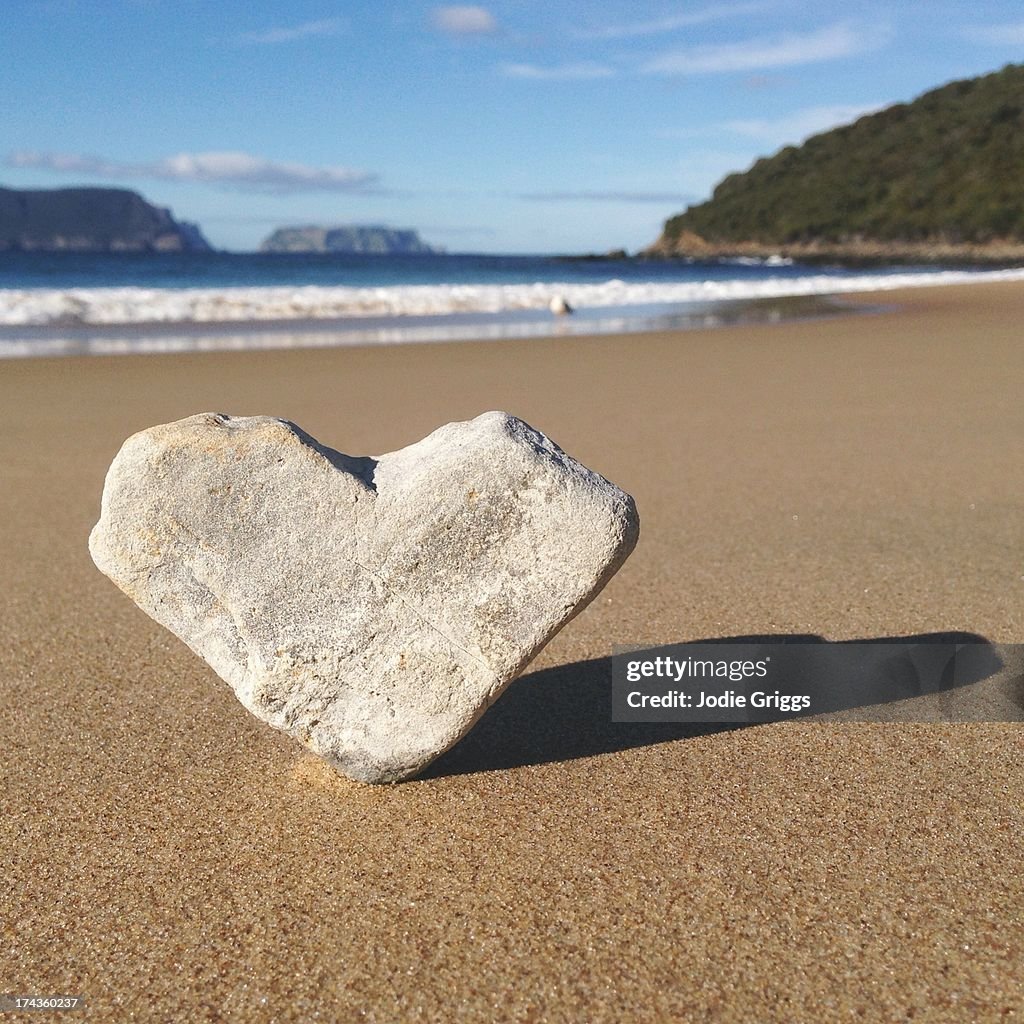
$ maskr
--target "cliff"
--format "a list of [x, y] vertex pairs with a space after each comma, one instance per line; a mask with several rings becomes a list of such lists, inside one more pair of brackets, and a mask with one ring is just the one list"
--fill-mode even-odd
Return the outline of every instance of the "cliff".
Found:
[[729, 175], [715, 188], [711, 199], [669, 219], [648, 254], [702, 256], [779, 254], [805, 259], [1006, 261], [1024, 259], [1024, 74], [1024, 66], [1011, 65], [996, 73], [945, 85], [904, 104], [897, 104], [757, 161], [747, 172]]
[[260, 251], [270, 253], [307, 253], [430, 254], [438, 251], [422, 241], [415, 230], [386, 228], [381, 226], [343, 226], [337, 227], [301, 226], [279, 228], [261, 243]]
[[175, 220], [169, 210], [151, 205], [134, 191], [112, 188], [69, 188], [49, 190], [20, 190], [0, 188], [0, 250], [99, 252], [151, 252], [210, 251], [209, 245], [196, 225]]

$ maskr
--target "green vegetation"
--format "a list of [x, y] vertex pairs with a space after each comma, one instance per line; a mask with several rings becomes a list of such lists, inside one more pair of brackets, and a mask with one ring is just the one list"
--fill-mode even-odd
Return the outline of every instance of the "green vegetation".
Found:
[[778, 246], [859, 241], [967, 244], [983, 244], [998, 240], [1024, 241], [1024, 65], [1013, 65], [979, 78], [954, 82], [925, 94], [910, 103], [896, 105], [757, 161], [748, 172], [729, 175], [715, 188], [712, 199], [668, 220], [656, 248], [670, 249], [684, 245], [687, 233], [716, 245], [748, 242]]

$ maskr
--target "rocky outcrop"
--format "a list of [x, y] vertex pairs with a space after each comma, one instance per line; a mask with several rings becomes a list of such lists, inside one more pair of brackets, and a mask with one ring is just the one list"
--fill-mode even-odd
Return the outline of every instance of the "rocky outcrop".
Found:
[[49, 190], [20, 190], [0, 188], [0, 251], [141, 252], [207, 251], [211, 248], [196, 224], [176, 221], [168, 209], [153, 206], [134, 191], [114, 188], [69, 188]]
[[280, 227], [261, 243], [260, 251], [268, 253], [337, 253], [360, 254], [430, 254], [438, 251], [422, 241], [414, 229], [394, 229], [381, 226], [344, 226], [332, 227], [312, 226]]
[[848, 265], [865, 265], [927, 264], [942, 265], [961, 263], [974, 266], [1003, 266], [1014, 263], [1024, 263], [1024, 242], [1009, 239], [978, 243], [958, 243], [945, 239], [933, 239], [921, 242], [901, 241], [882, 241], [869, 239], [825, 240], [776, 244], [759, 241], [710, 242], [691, 232], [683, 232], [673, 237], [663, 236], [638, 255], [642, 258], [688, 258], [696, 260], [708, 260], [744, 257], [769, 261], [785, 258], [809, 265], [838, 263]]

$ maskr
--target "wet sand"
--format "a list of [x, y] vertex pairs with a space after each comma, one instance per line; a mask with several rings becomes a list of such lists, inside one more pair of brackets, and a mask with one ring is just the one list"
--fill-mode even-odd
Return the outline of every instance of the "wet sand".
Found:
[[[819, 634], [832, 639], [901, 637], [960, 630], [1000, 643], [1024, 642], [1024, 286], [1009, 284], [918, 290], [850, 300], [896, 306], [881, 314], [683, 333], [299, 351], [12, 360], [0, 364], [0, 644], [5, 715], [0, 716], [0, 805], [4, 809], [1, 992], [83, 995], [96, 1020], [639, 1021], [1017, 1020], [1024, 1012], [1024, 727], [1019, 723], [789, 723], [725, 731], [609, 723], [610, 646], [767, 634]], [[206, 410], [289, 417], [323, 442], [355, 455], [388, 451], [492, 407], [515, 412], [635, 496], [643, 519], [640, 546], [615, 580], [542, 654], [477, 727], [422, 780], [386, 789], [352, 784], [250, 716], [209, 668], [134, 606], [92, 566], [86, 547], [107, 466], [125, 437], [146, 426]]]

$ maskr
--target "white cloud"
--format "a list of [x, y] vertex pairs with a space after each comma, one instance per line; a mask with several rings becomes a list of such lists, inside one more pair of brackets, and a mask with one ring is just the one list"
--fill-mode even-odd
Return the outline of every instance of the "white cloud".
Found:
[[711, 6], [698, 10], [643, 22], [627, 23], [580, 30], [574, 33], [581, 38], [590, 39], [611, 39], [632, 38], [667, 33], [680, 29], [759, 12], [771, 5], [764, 2], [747, 2], [732, 4], [722, 4]]
[[497, 230], [490, 226], [458, 225], [424, 225], [419, 229], [423, 235], [437, 234], [453, 236], [493, 236], [497, 234]]
[[253, 191], [288, 193], [323, 191], [351, 192], [370, 191], [379, 178], [376, 174], [337, 166], [315, 167], [298, 163], [274, 161], [242, 152], [181, 153], [152, 162], [123, 162], [90, 155], [42, 153], [21, 151], [8, 155], [5, 162], [8, 167], [39, 169], [59, 173], [118, 179], [138, 178], [223, 184]]
[[877, 112], [884, 104], [868, 105], [836, 105], [808, 107], [778, 118], [733, 120], [725, 122], [721, 127], [729, 131], [773, 145], [800, 143], [809, 137], [837, 126], [850, 123], [867, 114]]
[[969, 26], [963, 30], [963, 36], [975, 42], [991, 45], [1002, 46], [1024, 46], [1024, 21], [1020, 22], [1008, 23], [985, 26]]
[[484, 7], [472, 5], [451, 5], [434, 8], [430, 19], [435, 28], [454, 36], [486, 35], [495, 33], [498, 29], [497, 21], [491, 13]]
[[548, 202], [574, 202], [651, 203], [669, 203], [680, 204], [692, 201], [693, 197], [676, 192], [622, 191], [552, 191], [520, 194], [518, 198], [529, 201]]
[[331, 18], [306, 22], [295, 26], [276, 27], [260, 31], [247, 32], [238, 35], [235, 41], [247, 45], [270, 45], [290, 42], [313, 37], [335, 36], [345, 26], [341, 18]]
[[811, 33], [789, 33], [773, 37], [762, 37], [734, 43], [697, 46], [664, 54], [645, 63], [640, 70], [649, 74], [679, 75], [751, 71], [813, 63], [840, 58], [884, 45], [890, 35], [887, 30], [860, 31], [848, 23], [839, 23]]
[[582, 62], [544, 67], [530, 64], [514, 63], [505, 63], [499, 66], [500, 72], [507, 77], [534, 80], [591, 80], [611, 77], [615, 72], [605, 65], [589, 62]]

